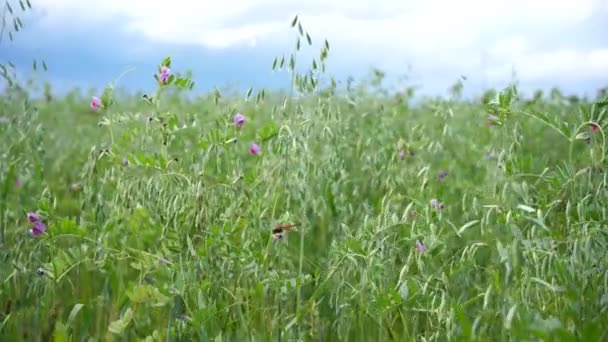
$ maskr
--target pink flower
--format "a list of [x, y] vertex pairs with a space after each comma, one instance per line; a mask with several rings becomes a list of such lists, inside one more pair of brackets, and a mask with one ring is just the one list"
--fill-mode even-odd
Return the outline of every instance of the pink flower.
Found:
[[245, 116], [240, 113], [237, 113], [234, 117], [234, 119], [233, 120], [235, 125], [239, 128], [244, 124], [245, 120]]
[[46, 231], [46, 226], [43, 222], [39, 221], [34, 223], [32, 228], [29, 233], [30, 233], [31, 236], [36, 237], [40, 235]]
[[422, 253], [426, 252], [427, 248], [426, 247], [420, 240], [416, 241], [416, 245], [415, 247], [418, 252]]
[[260, 150], [260, 147], [255, 143], [253, 143], [249, 149], [249, 153], [253, 155], [255, 155], [259, 154]]
[[162, 66], [161, 68], [160, 79], [163, 84], [166, 84], [171, 74], [171, 70], [166, 66]]
[[15, 188], [20, 188], [21, 186], [21, 181], [18, 179], [16, 179], [14, 184]]
[[99, 97], [95, 96], [93, 96], [91, 101], [90, 106], [92, 109], [96, 110], [100, 108], [101, 108], [101, 101]]
[[591, 123], [591, 130], [592, 132], [596, 132], [600, 130], [600, 126], [597, 124], [593, 123], [592, 125]]
[[40, 220], [40, 218], [38, 214], [33, 212], [28, 212], [27, 214], [28, 220], [32, 223], [39, 222]]
[[31, 236], [36, 237], [40, 235], [46, 231], [46, 226], [41, 220], [38, 214], [37, 214], [33, 212], [28, 212], [27, 216], [29, 221], [33, 224], [32, 228], [29, 232]]

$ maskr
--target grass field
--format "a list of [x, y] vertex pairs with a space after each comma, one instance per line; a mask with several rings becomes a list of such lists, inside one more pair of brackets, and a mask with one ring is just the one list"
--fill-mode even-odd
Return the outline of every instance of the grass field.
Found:
[[[180, 96], [192, 85], [168, 59], [163, 62], [174, 74], [167, 85], [158, 66], [159, 91], [146, 97], [126, 96], [107, 88], [98, 102], [74, 92], [62, 98], [34, 99], [25, 90], [10, 86], [0, 99], [0, 341], [52, 340], [57, 341], [236, 341], [299, 340], [322, 341], [606, 341], [608, 337], [608, 258], [606, 146], [604, 127], [608, 105], [607, 97], [582, 99], [554, 93], [522, 98], [514, 85], [469, 101], [459, 97], [460, 83], [443, 99], [422, 99], [414, 105], [409, 92], [385, 94], [372, 83], [341, 93], [296, 76], [293, 96], [253, 91], [248, 98], [213, 94], [188, 100]], [[295, 228], [272, 232], [277, 224], [298, 224]], [[245, 116], [242, 125], [234, 118], [238, 112]]]

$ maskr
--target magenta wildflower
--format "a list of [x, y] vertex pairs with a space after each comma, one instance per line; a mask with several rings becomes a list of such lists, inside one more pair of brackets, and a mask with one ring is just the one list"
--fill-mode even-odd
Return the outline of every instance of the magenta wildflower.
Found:
[[91, 101], [90, 106], [92, 109], [96, 110], [100, 108], [101, 108], [101, 101], [99, 97], [95, 96], [93, 96]]
[[171, 74], [171, 69], [166, 66], [162, 66], [161, 68], [160, 79], [163, 84], [166, 84]]
[[591, 126], [591, 128], [590, 128], [592, 132], [598, 132], [600, 130], [600, 126], [598, 124], [592, 123]]
[[22, 184], [21, 183], [21, 182], [18, 178], [16, 179], [14, 184], [15, 188], [20, 188]]
[[416, 241], [416, 245], [415, 247], [418, 252], [422, 253], [426, 252], [427, 248], [426, 247], [420, 240]]
[[241, 128], [243, 125], [245, 121], [245, 116], [239, 112], [235, 115], [233, 120], [236, 127]]
[[31, 236], [36, 237], [40, 235], [46, 231], [46, 226], [43, 222], [39, 221], [38, 221], [33, 223], [33, 226], [29, 233], [30, 233]]
[[31, 236], [36, 237], [40, 235], [46, 231], [46, 226], [41, 220], [38, 214], [37, 214], [33, 212], [28, 212], [27, 216], [29, 221], [33, 224], [32, 228], [29, 232]]
[[249, 153], [253, 155], [255, 155], [259, 154], [260, 150], [260, 146], [255, 143], [253, 143], [249, 149]]
[[28, 212], [27, 214], [28, 220], [32, 223], [34, 223], [40, 221], [40, 218], [38, 214], [33, 212]]

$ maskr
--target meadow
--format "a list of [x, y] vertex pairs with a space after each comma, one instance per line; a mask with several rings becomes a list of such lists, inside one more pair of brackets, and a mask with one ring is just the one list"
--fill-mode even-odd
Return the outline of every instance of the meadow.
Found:
[[[292, 72], [294, 88], [286, 94], [257, 90], [234, 96], [217, 91], [197, 97], [185, 96], [195, 85], [168, 56], [154, 71], [158, 91], [153, 94], [124, 95], [111, 84], [94, 97], [75, 91], [63, 97], [34, 97], [14, 79], [0, 98], [0, 341], [271, 341], [604, 341], [608, 339], [608, 254], [605, 117], [608, 111], [608, 97], [605, 91], [592, 98], [567, 97], [557, 89], [526, 98], [518, 93], [517, 83], [468, 100], [460, 96], [464, 82], [458, 79], [449, 97], [418, 99], [411, 87], [390, 93], [382, 89], [382, 72], [368, 82], [356, 82], [344, 92], [322, 75], [330, 50], [326, 42], [308, 71], [298, 73], [295, 58], [277, 58], [271, 67]], [[297, 50], [311, 38], [300, 29]]]

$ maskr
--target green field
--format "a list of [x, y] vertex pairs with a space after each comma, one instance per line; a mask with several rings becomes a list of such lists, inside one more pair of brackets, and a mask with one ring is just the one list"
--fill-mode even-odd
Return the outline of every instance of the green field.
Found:
[[[412, 89], [394, 93], [383, 92], [380, 76], [342, 93], [327, 83], [320, 83], [323, 50], [311, 77], [294, 77], [294, 91], [286, 95], [258, 90], [236, 96], [216, 92], [188, 100], [190, 80], [178, 74], [188, 66], [170, 65], [170, 58], [163, 61], [176, 75], [154, 94], [129, 96], [110, 86], [99, 96], [103, 108], [91, 109], [91, 97], [74, 92], [63, 97], [35, 98], [15, 83], [0, 96], [0, 284], [0, 341], [224, 341], [540, 341], [606, 341], [608, 337], [608, 258], [606, 146], [604, 127], [608, 106], [606, 93], [585, 99], [554, 92], [523, 97], [514, 85], [469, 100], [461, 97], [462, 80], [443, 98], [412, 97]], [[276, 224], [298, 224], [280, 236], [272, 233]], [[238, 112], [245, 116], [241, 128], [232, 121]], [[260, 149], [256, 155], [249, 152], [254, 142]], [[44, 226], [34, 220], [28, 213], [35, 213]]]

